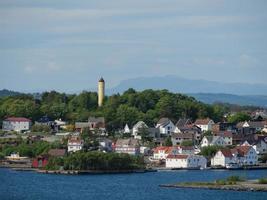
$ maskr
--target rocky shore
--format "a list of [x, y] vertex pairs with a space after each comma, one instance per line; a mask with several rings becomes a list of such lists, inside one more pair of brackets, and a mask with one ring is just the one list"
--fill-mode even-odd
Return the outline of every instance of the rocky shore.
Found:
[[166, 184], [160, 185], [160, 187], [173, 188], [180, 188], [199, 189], [219, 190], [224, 190], [241, 191], [260, 192], [267, 192], [267, 184], [260, 184], [256, 181], [258, 180], [249, 180], [247, 181], [237, 182], [236, 184], [226, 185], [220, 185], [215, 183], [209, 182], [204, 182], [206, 183], [201, 182], [197, 183], [198, 182], [186, 183], [170, 184]]

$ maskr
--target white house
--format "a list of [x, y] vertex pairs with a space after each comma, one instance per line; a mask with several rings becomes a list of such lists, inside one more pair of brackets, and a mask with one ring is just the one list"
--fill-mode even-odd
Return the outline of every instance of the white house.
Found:
[[7, 131], [14, 131], [21, 132], [29, 130], [31, 125], [31, 120], [26, 118], [20, 117], [10, 117], [3, 120], [2, 129], [2, 130]]
[[227, 145], [224, 139], [222, 138], [224, 137], [218, 136], [204, 136], [200, 144], [201, 147], [212, 146], [225, 146]]
[[123, 133], [127, 134], [131, 132], [130, 128], [129, 127], [127, 123], [124, 128]]
[[253, 148], [256, 150], [257, 154], [263, 154], [267, 153], [267, 135], [266, 137], [258, 140], [258, 141], [253, 144]]
[[258, 163], [258, 156], [256, 150], [251, 146], [238, 146], [233, 149], [231, 149], [231, 151], [234, 157], [236, 157], [238, 159], [237, 162], [242, 164], [243, 165], [257, 165]]
[[214, 133], [215, 136], [221, 136], [224, 140], [226, 145], [232, 145], [233, 143], [233, 135], [231, 131], [224, 131], [220, 132]]
[[194, 124], [200, 128], [201, 128], [202, 133], [203, 132], [207, 131], [211, 131], [212, 130], [212, 126], [215, 124], [214, 121], [208, 118], [204, 119], [197, 119]]
[[149, 129], [148, 128], [148, 126], [144, 123], [146, 122], [140, 121], [138, 122], [133, 126], [132, 131], [132, 135], [135, 137], [133, 138], [140, 139], [140, 138], [139, 134], [138, 136], [140, 129], [145, 128]]
[[217, 166], [226, 167], [226, 165], [231, 164], [233, 164], [237, 162], [236, 158], [233, 155], [230, 149], [222, 149], [224, 150], [219, 150], [211, 160], [211, 166]]
[[68, 142], [67, 147], [68, 145], [68, 152], [75, 152], [81, 150], [82, 150], [84, 143], [84, 141], [77, 137], [73, 137], [69, 139]]
[[161, 118], [158, 122], [157, 121], [156, 128], [160, 128], [159, 129], [160, 134], [165, 135], [170, 135], [173, 131], [174, 133], [175, 127], [175, 126], [171, 120], [167, 118]]
[[207, 160], [204, 156], [194, 155], [186, 155], [182, 154], [176, 155], [171, 155], [171, 154], [167, 156], [166, 161], [166, 168], [183, 168], [192, 169], [197, 168], [206, 168], [207, 166]]

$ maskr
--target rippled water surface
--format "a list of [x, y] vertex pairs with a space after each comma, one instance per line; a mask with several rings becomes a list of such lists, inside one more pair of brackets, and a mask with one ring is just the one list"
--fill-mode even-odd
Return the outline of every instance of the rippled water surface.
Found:
[[158, 184], [174, 183], [188, 181], [207, 181], [221, 178], [225, 178], [231, 175], [240, 175], [252, 179], [263, 177], [267, 177], [267, 170], [229, 171], [222, 170], [186, 171], [166, 171], [149, 173], [98, 175], [54, 175], [40, 174], [33, 172], [23, 172], [13, 171], [9, 169], [0, 169], [0, 200], [11, 199], [47, 200], [48, 199], [75, 199], [110, 200], [121, 199], [134, 200], [141, 199], [162, 200], [166, 199], [185, 200], [205, 200], [209, 199], [224, 200], [235, 200], [239, 199], [256, 200], [267, 200], [267, 193], [224, 191], [209, 190], [189, 189], [160, 188]]

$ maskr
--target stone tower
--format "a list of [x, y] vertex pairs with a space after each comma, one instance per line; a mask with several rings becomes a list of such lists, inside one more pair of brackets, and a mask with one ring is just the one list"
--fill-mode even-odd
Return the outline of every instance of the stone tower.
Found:
[[101, 76], [101, 78], [98, 82], [98, 105], [100, 108], [103, 104], [104, 99], [105, 95], [105, 82], [103, 78]]

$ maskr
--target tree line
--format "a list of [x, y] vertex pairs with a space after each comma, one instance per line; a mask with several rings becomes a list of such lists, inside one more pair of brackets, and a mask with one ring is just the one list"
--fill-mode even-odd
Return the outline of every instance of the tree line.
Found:
[[144, 162], [142, 157], [136, 156], [132, 156], [128, 154], [108, 153], [104, 153], [96, 151], [88, 152], [79, 151], [69, 155], [61, 158], [55, 157], [50, 157], [46, 169], [51, 170], [56, 170], [62, 167], [66, 170], [125, 170], [144, 169]]
[[54, 91], [42, 93], [41, 98], [36, 98], [32, 95], [20, 95], [0, 98], [0, 118], [1, 122], [5, 117], [11, 116], [26, 117], [34, 121], [38, 120], [42, 116], [46, 115], [52, 119], [56, 119], [60, 118], [74, 124], [75, 121], [86, 121], [89, 116], [104, 116], [108, 130], [115, 130], [121, 128], [127, 123], [131, 128], [137, 121], [142, 120], [150, 126], [152, 126], [162, 117], [167, 117], [171, 119], [175, 122], [180, 118], [190, 118], [194, 120], [198, 118], [202, 118], [209, 117], [216, 121], [220, 121], [225, 113], [229, 111], [229, 107], [222, 105], [224, 104], [209, 105], [198, 101], [192, 97], [176, 93], [172, 93], [167, 90], [152, 90], [150, 89], [138, 92], [131, 88], [121, 94], [116, 94], [106, 97], [103, 106], [99, 108], [97, 102], [97, 93], [84, 91], [79, 94], [67, 94]]

